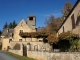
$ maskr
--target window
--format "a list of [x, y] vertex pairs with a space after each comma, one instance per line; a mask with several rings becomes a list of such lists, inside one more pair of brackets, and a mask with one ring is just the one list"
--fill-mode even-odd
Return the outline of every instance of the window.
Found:
[[79, 26], [80, 22], [80, 16], [77, 16], [76, 26]]
[[23, 33], [23, 30], [20, 30], [20, 33]]
[[30, 51], [31, 49], [31, 44], [29, 43], [27, 43], [27, 50]]
[[39, 42], [42, 42], [42, 40], [39, 40]]
[[35, 45], [34, 48], [35, 51], [38, 51], [38, 45]]
[[13, 39], [9, 39], [9, 44], [12, 40]]
[[12, 33], [10, 33], [10, 37], [13, 37], [15, 35]]
[[33, 17], [29, 17], [29, 20], [33, 20]]
[[63, 27], [63, 33], [64, 31], [64, 25]]
[[22, 42], [22, 39], [19, 39], [20, 42]]
[[12, 38], [14, 35], [14, 33], [12, 33]]
[[72, 23], [72, 29], [76, 28], [75, 27], [75, 24], [74, 13], [71, 17]]
[[10, 46], [7, 46], [7, 50], [11, 49], [10, 48]]

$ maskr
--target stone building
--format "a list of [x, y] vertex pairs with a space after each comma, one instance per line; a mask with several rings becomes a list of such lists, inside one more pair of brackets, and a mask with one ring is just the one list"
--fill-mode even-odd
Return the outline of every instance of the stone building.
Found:
[[[25, 38], [21, 37], [19, 34], [23, 32], [37, 32], [36, 25], [36, 17], [34, 15], [30, 15], [27, 19], [27, 22], [24, 21], [24, 19], [21, 20], [17, 26], [13, 29], [5, 29], [2, 34], [1, 36], [2, 38], [2, 50], [4, 50], [13, 49], [16, 44], [17, 43], [21, 45], [19, 46], [23, 45], [24, 46], [20, 48], [23, 49], [23, 50], [27, 48], [27, 50], [40, 50], [44, 49], [49, 50], [49, 46], [50, 47], [48, 43], [46, 44], [45, 44], [42, 42], [43, 38], [29, 38], [31, 37]], [[20, 54], [21, 56], [23, 53], [18, 51]], [[24, 49], [24, 47], [25, 47], [25, 48]]]
[[77, 1], [68, 15], [65, 19], [61, 26], [60, 27], [57, 32], [57, 36], [58, 35], [63, 32], [71, 31], [76, 34], [79, 34], [80, 36], [80, 0], [77, 0]]

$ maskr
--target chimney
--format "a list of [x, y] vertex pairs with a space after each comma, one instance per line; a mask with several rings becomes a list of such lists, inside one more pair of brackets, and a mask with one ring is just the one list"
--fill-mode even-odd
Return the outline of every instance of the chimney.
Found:
[[7, 32], [9, 32], [9, 29], [7, 29]]

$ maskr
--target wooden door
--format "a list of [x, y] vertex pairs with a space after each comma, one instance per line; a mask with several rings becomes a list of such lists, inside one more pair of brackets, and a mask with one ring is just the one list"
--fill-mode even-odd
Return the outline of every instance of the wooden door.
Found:
[[27, 49], [25, 45], [23, 45], [23, 56], [26, 56], [27, 58]]

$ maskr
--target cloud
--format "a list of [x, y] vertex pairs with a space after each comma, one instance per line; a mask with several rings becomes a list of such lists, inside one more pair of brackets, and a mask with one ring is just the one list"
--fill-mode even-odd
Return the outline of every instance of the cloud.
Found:
[[39, 13], [33, 14], [40, 17], [50, 17], [48, 16], [52, 15], [56, 17], [61, 17], [62, 15], [60, 12], [58, 13], [48, 13], [50, 14], [44, 13], [46, 14]]
[[50, 17], [48, 16], [52, 15], [56, 17], [59, 17], [63, 15], [60, 13], [54, 13], [50, 14], [47, 14], [43, 16]]

